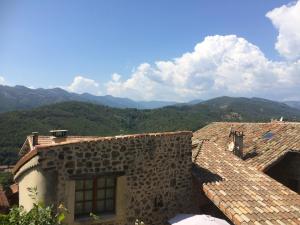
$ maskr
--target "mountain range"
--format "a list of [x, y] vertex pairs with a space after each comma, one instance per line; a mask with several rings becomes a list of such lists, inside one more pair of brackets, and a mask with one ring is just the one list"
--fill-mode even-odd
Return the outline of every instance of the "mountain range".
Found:
[[114, 107], [119, 108], [126, 108], [149, 109], [158, 108], [163, 107], [169, 105], [177, 104], [177, 102], [165, 101], [136, 101], [126, 98], [114, 97], [109, 95], [103, 96], [95, 96], [87, 93], [81, 94], [72, 93], [60, 88], [46, 89], [41, 88], [33, 89], [18, 85], [13, 87], [9, 86], [0, 85], [0, 112], [5, 112], [9, 111], [29, 109], [45, 105], [62, 102], [73, 101], [77, 101], [86, 102]]
[[[0, 85], [0, 113], [9, 111], [20, 110], [35, 108], [40, 106], [63, 102], [72, 101], [76, 101], [92, 103], [117, 108], [125, 108], [148, 109], [154, 109], [172, 105], [180, 106], [189, 105], [194, 105], [205, 101], [201, 99], [196, 99], [189, 102], [182, 103], [171, 101], [135, 101], [128, 98], [115, 97], [110, 95], [101, 96], [97, 96], [86, 93], [80, 94], [72, 93], [60, 88], [46, 89], [41, 88], [33, 89], [18, 85], [13, 87], [9, 86]], [[287, 101], [282, 103], [284, 103], [294, 108], [300, 109], [300, 101]]]
[[194, 104], [174, 105], [156, 109], [148, 109], [140, 110], [132, 108], [114, 108], [102, 105], [76, 101], [70, 101], [41, 106], [37, 108], [0, 113], [0, 138], [0, 162], [11, 164], [15, 163], [18, 157], [17, 152], [22, 145], [27, 135], [34, 131], [38, 131], [41, 134], [48, 135], [49, 130], [54, 129], [68, 129], [70, 135], [97, 135], [104, 136], [136, 133], [169, 131], [182, 130], [189, 130], [194, 131], [214, 121], [231, 121], [268, 122], [273, 118], [278, 119], [283, 116], [285, 120], [292, 121], [300, 121], [300, 111], [285, 104], [264, 99], [256, 98], [242, 98], [221, 97]]
[[291, 107], [295, 108], [300, 110], [300, 101], [284, 101], [284, 103]]

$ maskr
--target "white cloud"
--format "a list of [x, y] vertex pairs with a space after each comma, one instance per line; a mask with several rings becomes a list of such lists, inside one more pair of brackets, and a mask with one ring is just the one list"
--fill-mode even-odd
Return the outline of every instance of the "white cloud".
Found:
[[67, 87], [66, 88], [68, 91], [78, 93], [90, 93], [95, 95], [99, 95], [101, 94], [99, 84], [94, 80], [80, 76], [76, 76], [71, 84]]
[[[185, 101], [200, 98], [206, 99], [224, 95], [234, 96], [259, 97], [281, 100], [286, 99], [300, 99], [300, 4], [300, 0], [296, 3], [287, 5], [274, 9], [266, 14], [266, 15], [272, 22], [279, 32], [275, 46], [279, 53], [289, 60], [273, 61], [265, 57], [263, 53], [259, 48], [245, 39], [234, 35], [222, 35], [209, 36], [195, 46], [193, 51], [185, 53], [179, 57], [169, 60], [150, 63], [143, 63], [137, 66], [126, 79], [118, 73], [112, 74], [111, 79], [105, 85], [106, 89], [106, 93], [114, 96], [127, 97], [138, 100], [166, 100]], [[87, 92], [99, 95], [100, 85], [95, 81], [78, 75], [67, 89], [70, 91], [80, 93]]]
[[4, 77], [0, 76], [0, 85], [4, 85], [5, 84], [5, 80]]
[[280, 54], [288, 59], [293, 60], [300, 58], [300, 1], [291, 4], [282, 6], [274, 9], [267, 13], [266, 16], [272, 21], [273, 25], [277, 28], [279, 33], [277, 37], [277, 41], [275, 45], [276, 48]]
[[120, 79], [121, 77], [122, 76], [116, 73], [115, 72], [112, 76], [112, 80], [115, 82], [118, 82]]
[[183, 54], [181, 57], [166, 61], [161, 61], [155, 62], [153, 66], [147, 63], [140, 64], [127, 80], [121, 81], [119, 74], [106, 84], [108, 94], [136, 99], [149, 100], [155, 99], [162, 100], [188, 100], [198, 98], [209, 98], [222, 95], [239, 96], [258, 96], [267, 98], [280, 99], [284, 97], [290, 97], [299, 95], [300, 75], [300, 61], [290, 62], [274, 62], [267, 59], [258, 47], [250, 43], [243, 38], [233, 35], [221, 36], [218, 35], [214, 36], [209, 36], [195, 46], [194, 51]]

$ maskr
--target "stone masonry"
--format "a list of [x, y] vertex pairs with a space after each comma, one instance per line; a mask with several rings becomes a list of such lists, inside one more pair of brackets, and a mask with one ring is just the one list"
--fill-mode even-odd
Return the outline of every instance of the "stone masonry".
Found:
[[[145, 134], [104, 138], [100, 138], [93, 140], [74, 143], [69, 143], [52, 146], [37, 146], [40, 166], [42, 170], [57, 174], [56, 190], [56, 195], [53, 200], [56, 205], [62, 203], [68, 205], [65, 190], [65, 186], [67, 181], [71, 180], [73, 176], [80, 175], [95, 175], [116, 172], [123, 173], [126, 179], [126, 188], [125, 192], [126, 204], [126, 212], [124, 218], [107, 224], [133, 225], [136, 218], [148, 225], [157, 225], [166, 224], [167, 219], [172, 217], [179, 213], [189, 213], [192, 206], [192, 200], [191, 191], [192, 187], [191, 170], [192, 163], [191, 158], [191, 142], [192, 132], [175, 132], [171, 133]], [[161, 200], [162, 204], [158, 209], [154, 203], [156, 198]]]

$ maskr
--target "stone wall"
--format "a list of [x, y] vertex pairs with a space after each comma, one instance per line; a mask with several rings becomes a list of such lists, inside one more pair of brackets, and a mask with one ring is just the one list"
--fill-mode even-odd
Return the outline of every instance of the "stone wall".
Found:
[[[191, 157], [192, 152], [191, 147], [192, 132], [175, 132], [173, 133], [167, 133], [123, 136], [108, 138], [101, 138], [96, 140], [85, 142], [60, 145], [39, 149], [39, 160], [41, 168], [45, 171], [57, 171], [57, 184], [53, 183], [57, 192], [55, 205], [62, 203], [67, 206], [72, 205], [69, 196], [74, 194], [68, 185], [72, 181], [72, 177], [79, 175], [87, 175], [87, 176], [118, 172], [122, 173], [125, 179], [124, 189], [124, 207], [125, 213], [113, 221], [104, 224], [134, 224], [135, 219], [139, 219], [143, 221], [148, 225], [158, 225], [165, 224], [168, 219], [174, 216], [178, 213], [189, 213], [192, 206], [192, 189], [191, 168], [192, 164]], [[154, 205], [155, 199], [161, 199], [163, 204], [156, 209]], [[82, 224], [73, 222], [73, 218], [69, 218], [69, 223], [78, 224]]]

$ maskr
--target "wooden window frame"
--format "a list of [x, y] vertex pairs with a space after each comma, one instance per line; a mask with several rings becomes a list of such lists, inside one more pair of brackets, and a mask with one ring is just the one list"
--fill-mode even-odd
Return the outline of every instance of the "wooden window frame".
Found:
[[[116, 195], [117, 177], [115, 176], [102, 176], [100, 177], [89, 178], [77, 179], [75, 180], [75, 187], [74, 212], [75, 218], [78, 218], [88, 216], [92, 213], [97, 215], [102, 214], [115, 214], [116, 204]], [[87, 202], [92, 202], [92, 211], [90, 212], [85, 212], [85, 206]], [[104, 210], [97, 210], [97, 201], [104, 201]], [[104, 198], [98, 199], [97, 194], [98, 189], [99, 190], [104, 190]], [[92, 200], [86, 200], [86, 196], [85, 196], [87, 191], [92, 191]], [[112, 210], [108, 210], [106, 205], [107, 201], [111, 201], [112, 199], [113, 205]], [[77, 213], [76, 210], [76, 204], [78, 203], [82, 204], [82, 206], [81, 213]], [[84, 186], [80, 189], [76, 189], [76, 182], [79, 182], [77, 181], [82, 181]], [[101, 180], [99, 179], [104, 179], [105, 183], [103, 187], [98, 187], [98, 180]], [[81, 192], [83, 196], [82, 195], [82, 200], [76, 200], [76, 194], [77, 192]], [[113, 196], [111, 197], [107, 197], [107, 190], [113, 190]], [[86, 185], [87, 180], [88, 181], [92, 181], [92, 187], [87, 189]], [[108, 186], [107, 182], [108, 178], [113, 180], [113, 184], [110, 186]]]

